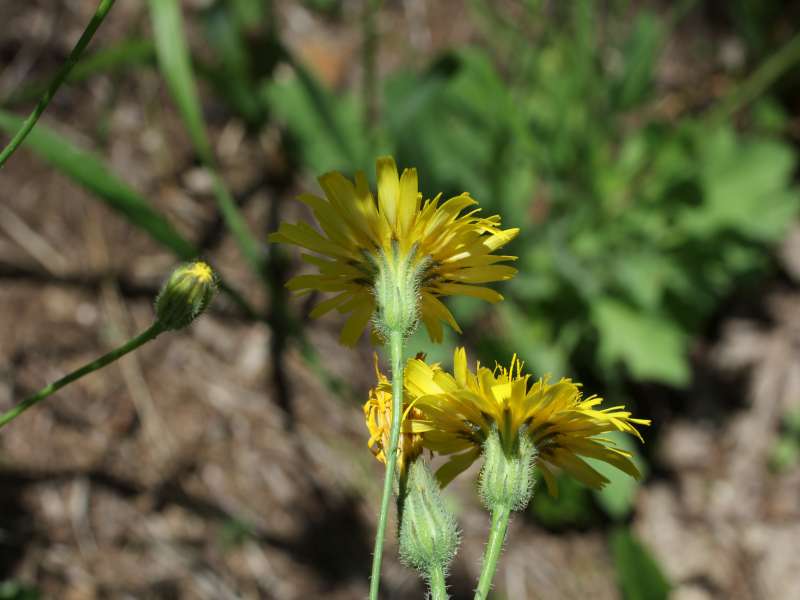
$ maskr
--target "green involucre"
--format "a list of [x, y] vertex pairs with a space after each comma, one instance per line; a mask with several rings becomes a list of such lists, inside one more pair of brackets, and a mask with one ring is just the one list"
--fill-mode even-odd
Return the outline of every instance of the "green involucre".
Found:
[[390, 331], [398, 331], [406, 338], [415, 328], [419, 319], [419, 291], [421, 276], [427, 265], [427, 260], [420, 261], [416, 260], [416, 249], [414, 248], [406, 255], [401, 255], [397, 243], [393, 243], [391, 253], [383, 252], [374, 261], [377, 268], [374, 288], [377, 306], [376, 319], [376, 328], [387, 339]]
[[483, 444], [484, 464], [480, 474], [479, 489], [481, 498], [485, 506], [491, 511], [503, 509], [518, 511], [524, 509], [532, 497], [535, 482], [533, 466], [536, 455], [536, 448], [526, 433], [522, 431], [518, 434], [509, 447], [505, 447], [497, 429], [493, 429]]
[[165, 283], [156, 300], [155, 307], [157, 321], [165, 330], [177, 330], [185, 327], [204, 311], [210, 303], [216, 291], [216, 280], [211, 268], [203, 262], [196, 262], [183, 265], [175, 269], [170, 277]]

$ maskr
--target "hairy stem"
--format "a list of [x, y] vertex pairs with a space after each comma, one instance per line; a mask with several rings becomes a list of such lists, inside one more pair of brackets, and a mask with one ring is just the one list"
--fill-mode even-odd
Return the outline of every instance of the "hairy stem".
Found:
[[446, 590], [446, 582], [444, 570], [442, 567], [435, 567], [429, 573], [429, 596], [431, 600], [448, 600], [449, 597]]
[[0, 154], [0, 169], [16, 150], [34, 126], [54, 96], [61, 85], [77, 62], [112, 6], [116, 0], [101, 0], [94, 15], [59, 71], [40, 99], [37, 105], [8, 144]]
[[491, 530], [485, 551], [481, 574], [479, 580], [478, 587], [474, 596], [475, 600], [485, 600], [491, 587], [499, 557], [504, 543], [510, 515], [510, 509], [506, 507], [494, 508], [492, 515]]
[[66, 385], [92, 372], [104, 367], [156, 337], [165, 330], [157, 321], [149, 328], [124, 344], [93, 361], [68, 374], [60, 379], [46, 386], [34, 394], [28, 397], [0, 416], [0, 429], [32, 406], [51, 395]]
[[391, 331], [389, 337], [392, 383], [392, 418], [389, 449], [386, 455], [386, 470], [379, 518], [375, 541], [370, 588], [370, 600], [378, 600], [383, 549], [389, 504], [392, 493], [397, 460], [403, 399], [403, 353], [404, 337], [403, 333], [396, 331]]

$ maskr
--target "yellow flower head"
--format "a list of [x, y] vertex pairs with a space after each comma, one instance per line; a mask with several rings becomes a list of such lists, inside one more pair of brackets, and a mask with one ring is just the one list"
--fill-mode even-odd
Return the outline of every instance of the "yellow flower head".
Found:
[[295, 224], [283, 223], [269, 241], [293, 244], [316, 254], [302, 254], [304, 260], [317, 268], [318, 273], [295, 276], [287, 284], [288, 288], [300, 294], [321, 291], [335, 294], [316, 305], [311, 314], [315, 318], [333, 310], [349, 315], [341, 335], [341, 341], [348, 346], [356, 343], [375, 312], [374, 288], [380, 255], [407, 257], [422, 269], [419, 278], [419, 313], [433, 341], [442, 341], [442, 320], [460, 333], [459, 325], [438, 297], [450, 295], [467, 295], [493, 302], [503, 299], [500, 294], [480, 284], [510, 279], [517, 272], [513, 267], [497, 264], [517, 257], [491, 254], [515, 237], [519, 229], [502, 229], [500, 216], [477, 217], [476, 201], [465, 193], [440, 203], [440, 196], [423, 202], [419, 192], [416, 169], [407, 169], [399, 176], [395, 162], [390, 156], [377, 159], [378, 198], [376, 203], [363, 173], [357, 173], [353, 183], [338, 172], [327, 173], [318, 178], [326, 198], [303, 193], [299, 199], [310, 207], [319, 225], [321, 232], [302, 222]]
[[406, 368], [406, 385], [415, 407], [422, 415], [415, 427], [415, 431], [422, 431], [423, 446], [444, 455], [453, 455], [436, 476], [445, 484], [473, 463], [480, 455], [483, 443], [493, 426], [497, 428], [504, 443], [510, 446], [518, 435], [529, 435], [537, 450], [537, 466], [542, 474], [552, 495], [557, 493], [552, 467], [559, 467], [586, 485], [598, 489], [609, 481], [581, 458], [588, 457], [603, 461], [634, 477], [640, 476], [628, 452], [615, 447], [612, 440], [597, 436], [612, 431], [623, 431], [642, 439], [634, 424], [649, 425], [649, 420], [631, 418], [631, 414], [621, 406], [599, 409], [602, 399], [594, 396], [583, 399], [578, 385], [567, 378], [551, 385], [546, 378], [532, 383], [530, 376], [522, 373], [522, 364], [515, 355], [508, 369], [498, 366], [493, 370], [477, 365], [474, 373], [468, 369], [465, 349], [457, 348], [454, 354], [454, 374], [446, 373], [438, 364], [430, 365], [421, 360], [410, 360]]
[[[381, 462], [386, 463], [386, 456], [390, 443], [390, 433], [392, 417], [392, 389], [391, 384], [384, 374], [379, 370], [377, 353], [375, 359], [375, 371], [377, 379], [377, 386], [370, 390], [368, 400], [363, 407], [366, 424], [370, 434], [368, 446], [377, 459]], [[399, 443], [398, 467], [401, 474], [405, 473], [406, 468], [422, 451], [421, 439], [420, 435], [411, 431], [412, 419], [420, 416], [418, 411], [410, 407], [404, 402]]]

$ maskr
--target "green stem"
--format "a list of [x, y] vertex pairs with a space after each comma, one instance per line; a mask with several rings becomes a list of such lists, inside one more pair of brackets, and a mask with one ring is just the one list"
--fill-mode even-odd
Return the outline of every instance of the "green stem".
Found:
[[429, 596], [431, 600], [448, 600], [449, 597], [446, 590], [446, 582], [444, 570], [442, 567], [435, 567], [429, 573], [429, 588], [430, 594]]
[[13, 420], [26, 410], [52, 394], [66, 385], [78, 379], [111, 363], [156, 337], [165, 330], [157, 321], [145, 331], [114, 350], [68, 374], [60, 379], [46, 386], [34, 394], [28, 397], [0, 416], [0, 429]]
[[477, 600], [485, 600], [488, 595], [496, 569], [497, 563], [504, 543], [510, 515], [510, 509], [506, 507], [498, 507], [493, 510], [492, 517], [491, 529], [484, 556], [483, 564], [477, 589], [474, 598]]
[[375, 541], [370, 588], [370, 600], [377, 600], [379, 591], [382, 558], [389, 503], [392, 493], [397, 460], [403, 400], [403, 353], [404, 337], [403, 333], [396, 331], [391, 331], [389, 337], [392, 383], [392, 418], [389, 449], [386, 455], [386, 470], [379, 518]]
[[79, 59], [81, 55], [116, 0], [101, 0], [94, 15], [76, 44], [68, 56], [66, 61], [42, 96], [37, 105], [8, 144], [0, 154], [0, 169], [16, 150], [34, 126], [50, 102], [65, 79]]

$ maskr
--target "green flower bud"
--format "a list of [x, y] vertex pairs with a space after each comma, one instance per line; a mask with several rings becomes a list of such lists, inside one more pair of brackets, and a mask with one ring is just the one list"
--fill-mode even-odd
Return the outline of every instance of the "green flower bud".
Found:
[[445, 572], [457, 551], [460, 536], [455, 518], [445, 505], [439, 485], [425, 462], [421, 458], [412, 462], [408, 471], [405, 488], [400, 500], [400, 518], [399, 545], [400, 557], [405, 564], [416, 569], [426, 578], [433, 571]]
[[388, 338], [390, 331], [400, 332], [405, 336], [411, 333], [416, 326], [419, 315], [419, 286], [421, 276], [428, 264], [428, 260], [416, 261], [416, 248], [401, 256], [397, 243], [394, 242], [391, 253], [382, 252], [375, 262], [377, 269], [374, 290], [377, 304], [376, 323], [377, 328], [384, 337]]
[[480, 476], [479, 487], [480, 495], [485, 506], [492, 511], [504, 508], [516, 511], [524, 509], [532, 497], [534, 485], [534, 461], [536, 454], [536, 448], [524, 430], [519, 433], [510, 448], [504, 448], [500, 434], [494, 428], [484, 443], [484, 463]]
[[202, 260], [177, 267], [163, 286], [155, 302], [156, 321], [166, 330], [176, 330], [187, 326], [198, 316], [203, 312], [210, 303], [216, 290], [216, 283], [215, 276], [211, 268]]

